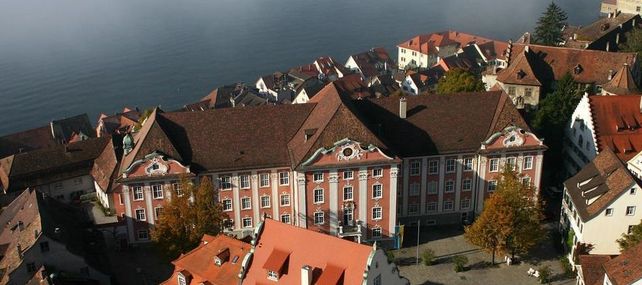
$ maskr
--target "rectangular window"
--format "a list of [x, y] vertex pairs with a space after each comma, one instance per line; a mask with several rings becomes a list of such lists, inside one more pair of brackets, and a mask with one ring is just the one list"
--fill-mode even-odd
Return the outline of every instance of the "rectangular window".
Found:
[[271, 205], [270, 196], [261, 196], [261, 207], [263, 208], [267, 208], [271, 207]]
[[162, 199], [163, 197], [163, 185], [161, 184], [155, 184], [151, 185], [153, 197], [155, 199]]
[[372, 186], [373, 191], [373, 195], [372, 197], [376, 199], [377, 198], [382, 198], [383, 194], [383, 189], [381, 184], [376, 184]]
[[427, 192], [430, 194], [436, 194], [437, 192], [438, 185], [437, 181], [429, 181], [427, 187]]
[[497, 172], [499, 169], [499, 159], [495, 158], [491, 159], [490, 158], [489, 167], [490, 172]]
[[314, 203], [316, 204], [320, 203], [324, 203], [324, 190], [322, 189], [315, 189], [314, 192]]
[[491, 180], [489, 181], [488, 182], [488, 192], [492, 192], [495, 191], [495, 190], [497, 186], [497, 181], [495, 180]]
[[533, 157], [531, 156], [527, 156], [523, 158], [525, 159], [524, 160], [523, 165], [524, 170], [528, 170], [532, 169], [533, 165]]
[[523, 177], [522, 180], [522, 184], [526, 186], [530, 186], [531, 182], [531, 178], [527, 176], [525, 177]]
[[124, 204], [123, 200], [122, 193], [118, 193], [118, 195], [119, 205], [123, 205]]
[[263, 173], [261, 174], [260, 175], [260, 187], [269, 187], [270, 185], [270, 175], [267, 173]]
[[323, 173], [321, 172], [315, 172], [313, 175], [313, 181], [316, 182], [323, 182], [324, 178]]
[[409, 186], [409, 195], [412, 196], [419, 196], [420, 194], [420, 184], [418, 183], [411, 183]]
[[635, 211], [636, 207], [634, 206], [628, 206], [626, 210], [626, 214], [627, 216], [631, 216], [635, 214]]
[[248, 175], [241, 175], [239, 176], [240, 184], [240, 188], [243, 189], [249, 189], [250, 187], [250, 176]]
[[353, 171], [345, 170], [347, 171], [343, 171], [343, 179], [346, 180], [352, 180], [353, 178]]
[[160, 217], [163, 211], [163, 208], [161, 207], [156, 207], [155, 209], [154, 207], [155, 220], [159, 220]]
[[432, 175], [437, 174], [438, 174], [438, 170], [439, 162], [438, 160], [430, 160], [429, 163], [428, 173]]
[[514, 96], [515, 94], [516, 88], [512, 86], [509, 86], [508, 89], [508, 95]]
[[453, 209], [453, 201], [444, 201], [443, 208], [444, 211], [452, 211]]
[[343, 200], [346, 201], [352, 201], [353, 199], [353, 187], [351, 186], [345, 186], [343, 189]]
[[145, 209], [136, 209], [135, 212], [137, 220], [141, 221], [145, 221], [146, 219]]
[[462, 191], [471, 191], [472, 189], [472, 180], [469, 178], [467, 178], [462, 181]]
[[508, 157], [506, 160], [506, 167], [508, 167], [510, 169], [514, 170], [516, 165], [516, 158], [514, 157]]
[[267, 273], [267, 278], [270, 280], [274, 281], [278, 281], [278, 276], [279, 276], [277, 272], [270, 270], [268, 270]]
[[282, 215], [281, 216], [281, 222], [283, 223], [290, 224], [290, 215], [288, 214], [284, 214]]
[[614, 212], [613, 208], [607, 208], [605, 212], [605, 216], [612, 216], [613, 214], [613, 210]]
[[627, 234], [631, 234], [633, 231], [634, 225], [629, 225], [628, 227]]
[[632, 195], [635, 195], [636, 193], [636, 188], [631, 188], [629, 192], [631, 196]]
[[373, 281], [373, 285], [382, 285], [382, 279], [381, 274], [378, 274]]
[[372, 231], [372, 238], [381, 238], [382, 234], [382, 229], [379, 227], [375, 228], [373, 228]]
[[460, 209], [464, 209], [463, 210], [471, 208], [470, 207], [470, 200], [468, 199], [464, 199], [460, 201]]
[[143, 191], [142, 186], [135, 186], [131, 187], [133, 188], [134, 201], [139, 201], [144, 199], [143, 196]]
[[290, 206], [290, 195], [288, 194], [284, 194], [280, 195], [280, 206]]
[[381, 168], [375, 168], [372, 170], [373, 176], [374, 177], [383, 177], [383, 169]]
[[232, 188], [231, 177], [232, 176], [222, 176], [220, 179], [220, 188], [224, 190], [228, 190]]
[[46, 242], [40, 242], [40, 246], [41, 252], [49, 252], [50, 248], [49, 247], [49, 243], [45, 241]]
[[409, 204], [408, 207], [408, 214], [412, 215], [417, 214], [418, 214], [419, 210], [418, 204]]
[[324, 224], [324, 213], [322, 212], [315, 212], [314, 215], [314, 224], [316, 225], [320, 225]]
[[456, 170], [456, 166], [455, 159], [447, 159], [446, 162], [446, 173], [454, 173]]
[[427, 203], [426, 211], [430, 213], [431, 212], [436, 212], [437, 210], [437, 202], [431, 202]]
[[226, 199], [222, 201], [223, 203], [223, 211], [231, 211], [233, 210], [232, 201], [231, 199]]
[[372, 219], [374, 220], [378, 220], [382, 219], [382, 208], [380, 207], [376, 207], [372, 208]]
[[244, 228], [251, 228], [252, 226], [252, 218], [250, 217], [246, 217], [242, 219], [242, 223]]
[[417, 160], [412, 160], [410, 163], [410, 175], [412, 176], [416, 176], [420, 175], [421, 163], [421, 161]]
[[444, 188], [445, 193], [450, 193], [454, 192], [455, 185], [454, 181], [450, 180], [445, 182], [445, 190]]
[[472, 171], [473, 169], [473, 159], [471, 158], [465, 158], [464, 161], [463, 170], [466, 171]]
[[251, 198], [247, 197], [245, 197], [241, 199], [241, 208], [244, 210], [251, 209]]
[[279, 183], [281, 186], [285, 185], [289, 185], [289, 172], [280, 172], [279, 175]]
[[528, 87], [526, 88], [525, 89], [525, 97], [531, 97], [532, 95], [533, 89]]
[[177, 182], [173, 182], [175, 183], [172, 183], [172, 187], [174, 191], [179, 197], [183, 195], [182, 188], [182, 184]]

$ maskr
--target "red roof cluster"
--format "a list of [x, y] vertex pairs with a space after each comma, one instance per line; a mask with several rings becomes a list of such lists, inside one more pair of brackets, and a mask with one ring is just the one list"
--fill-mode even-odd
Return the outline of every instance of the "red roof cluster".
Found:
[[598, 152], [608, 148], [624, 161], [628, 161], [642, 150], [642, 115], [640, 102], [642, 96], [638, 95], [622, 95], [620, 96], [589, 96], [589, 101], [592, 114], [595, 135], [597, 139], [597, 144]]

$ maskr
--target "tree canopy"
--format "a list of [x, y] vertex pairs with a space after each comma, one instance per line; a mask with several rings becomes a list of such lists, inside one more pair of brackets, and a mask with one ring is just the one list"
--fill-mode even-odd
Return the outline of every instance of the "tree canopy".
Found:
[[534, 39], [535, 43], [552, 46], [557, 46], [560, 42], [564, 41], [562, 30], [567, 24], [567, 16], [565, 11], [564, 11], [553, 2], [546, 8], [547, 9], [539, 19], [535, 28]]
[[633, 52], [642, 53], [642, 29], [638, 28], [634, 28], [634, 29], [627, 33], [625, 37], [626, 41], [618, 46], [618, 50], [625, 52]]
[[226, 216], [223, 212], [220, 204], [216, 199], [217, 195], [216, 191], [211, 182], [207, 177], [201, 179], [200, 184], [196, 185], [187, 179], [181, 179], [181, 186], [179, 191], [173, 189], [171, 200], [165, 205], [157, 223], [151, 233], [152, 240], [158, 245], [160, 249], [170, 257], [173, 258], [196, 247], [204, 234], [215, 235], [219, 233], [223, 222]]
[[465, 229], [465, 238], [473, 244], [478, 246], [487, 251], [492, 253], [492, 260], [494, 264], [496, 251], [513, 255], [518, 254], [525, 254], [542, 240], [544, 231], [540, 223], [542, 216], [541, 206], [538, 201], [535, 187], [531, 184], [524, 183], [521, 176], [510, 167], [506, 167], [499, 176], [496, 191], [484, 202], [484, 208], [481, 214], [473, 224]]
[[622, 238], [617, 240], [618, 243], [622, 252], [638, 244], [642, 241], [642, 220], [641, 223], [632, 227], [631, 232], [632, 233], [627, 234], [623, 234]]
[[470, 92], [485, 91], [485, 85], [480, 78], [471, 73], [461, 69], [452, 69], [445, 73], [443, 77], [438, 80], [436, 92], [439, 94], [444, 94], [462, 92]]

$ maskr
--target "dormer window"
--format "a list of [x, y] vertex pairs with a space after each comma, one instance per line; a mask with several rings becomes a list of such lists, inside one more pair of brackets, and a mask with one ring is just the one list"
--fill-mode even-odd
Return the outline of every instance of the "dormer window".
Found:
[[517, 73], [517, 78], [520, 79], [524, 78], [526, 75], [526, 73], [522, 70], [520, 69]]
[[214, 261], [215, 265], [220, 266], [218, 267], [222, 266], [222, 264], [229, 260], [230, 254], [229, 248], [225, 248], [221, 250], [220, 250], [218, 254], [214, 257]]
[[583, 71], [583, 67], [579, 64], [577, 64], [574, 68], [574, 74], [579, 74]]
[[279, 276], [278, 272], [273, 271], [269, 270], [267, 272], [267, 278], [270, 280], [274, 281], [278, 281], [279, 277]]

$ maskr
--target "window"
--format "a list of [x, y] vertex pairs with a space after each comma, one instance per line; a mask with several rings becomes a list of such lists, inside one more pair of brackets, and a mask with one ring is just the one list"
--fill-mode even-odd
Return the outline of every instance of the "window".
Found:
[[232, 176], [222, 176], [220, 179], [220, 188], [224, 190], [228, 190], [232, 188], [231, 177]]
[[426, 211], [429, 212], [436, 212], [437, 210], [437, 202], [430, 202], [427, 204]]
[[261, 175], [260, 173], [260, 187], [269, 187], [270, 185], [270, 178], [269, 180], [270, 175], [266, 173], [262, 173]]
[[143, 199], [143, 191], [142, 186], [133, 186], [134, 201], [144, 200]]
[[492, 181], [488, 181], [488, 192], [492, 192], [495, 191], [495, 190], [497, 186], [497, 181], [495, 180], [490, 180]]
[[373, 192], [373, 198], [382, 198], [383, 195], [382, 186], [381, 184], [376, 184], [372, 186]]
[[181, 285], [187, 285], [187, 282], [185, 276], [181, 273], [179, 273], [178, 276], [178, 284]]
[[382, 234], [382, 229], [379, 227], [377, 227], [372, 229], [372, 238], [381, 238]]
[[450, 180], [445, 182], [445, 193], [450, 193], [454, 192], [454, 181]]
[[278, 281], [278, 273], [274, 271], [268, 270], [267, 273], [267, 278], [270, 280], [274, 281]]
[[324, 224], [324, 213], [322, 212], [315, 212], [314, 215], [314, 223], [315, 225], [319, 225]]
[[383, 177], [383, 169], [381, 168], [375, 168], [372, 170], [373, 176], [374, 177]]
[[242, 224], [244, 228], [251, 228], [252, 226], [252, 218], [250, 217], [246, 217], [242, 219]]
[[471, 158], [465, 158], [464, 161], [463, 170], [466, 171], [472, 171], [473, 169], [473, 159]]
[[444, 201], [443, 208], [444, 211], [452, 211], [453, 209], [453, 201]]
[[241, 208], [244, 210], [251, 209], [251, 198], [247, 197], [245, 197], [241, 199]]
[[428, 173], [431, 174], [438, 174], [438, 170], [439, 162], [438, 160], [430, 160], [429, 163]]
[[282, 214], [281, 217], [281, 222], [283, 223], [290, 224], [290, 215], [288, 214]]
[[323, 203], [324, 201], [324, 190], [322, 189], [315, 189], [314, 192], [314, 203]]
[[506, 167], [507, 167], [514, 170], [516, 165], [516, 158], [514, 157], [508, 157], [506, 160]]
[[417, 214], [419, 212], [418, 209], [418, 204], [409, 204], [408, 207], [408, 214], [412, 214], [410, 215]]
[[636, 6], [636, 12], [641, 12], [642, 7], [640, 6]]
[[446, 173], [451, 173], [455, 172], [456, 168], [455, 165], [455, 159], [447, 159], [446, 162]]
[[416, 176], [420, 175], [420, 170], [421, 164], [419, 160], [414, 160], [410, 162], [410, 175], [412, 176]]
[[163, 197], [163, 185], [161, 184], [154, 184], [151, 186], [152, 190], [153, 198], [156, 199], [162, 199]]
[[523, 158], [525, 159], [524, 160], [523, 165], [524, 170], [527, 170], [532, 169], [533, 165], [533, 157], [531, 156], [527, 156]]
[[289, 173], [287, 172], [280, 172], [279, 175], [279, 184], [283, 186], [284, 185], [289, 185]]
[[31, 262], [33, 263], [27, 263], [27, 272], [30, 273], [35, 272], [36, 270], [36, 268], [35, 263]]
[[635, 195], [636, 193], [636, 188], [631, 188], [629, 192], [631, 196], [632, 195]]
[[419, 196], [420, 192], [420, 184], [416, 183], [411, 183], [409, 186], [409, 195], [412, 196]]
[[136, 209], [135, 212], [137, 220], [141, 221], [145, 221], [146, 219], [145, 209]]
[[634, 225], [629, 225], [628, 227], [627, 234], [631, 234], [633, 231]]
[[155, 209], [154, 207], [155, 220], [158, 220], [163, 211], [163, 208], [161, 207], [156, 207]]
[[261, 207], [263, 208], [267, 208], [271, 207], [271, 205], [270, 196], [262, 196], [261, 199]]
[[148, 240], [149, 238], [148, 231], [146, 230], [140, 230], [137, 232], [137, 236], [139, 240]]
[[231, 211], [233, 210], [232, 201], [231, 199], [226, 199], [222, 201], [223, 203], [223, 211]]
[[525, 96], [528, 97], [532, 96], [533, 89], [528, 87], [526, 88], [525, 89]]
[[380, 207], [376, 207], [372, 208], [372, 219], [374, 220], [378, 220], [382, 219], [382, 208]]
[[46, 242], [40, 242], [40, 248], [41, 252], [49, 252], [50, 248], [49, 247], [49, 243], [45, 241]]
[[239, 176], [240, 184], [240, 188], [243, 189], [249, 189], [250, 187], [250, 179], [249, 175], [241, 175]]
[[373, 281], [373, 285], [382, 285], [382, 281], [381, 274], [380, 274], [378, 275], [377, 275]]
[[469, 209], [470, 207], [470, 199], [464, 199], [460, 201], [460, 209]]
[[631, 216], [635, 214], [635, 211], [636, 207], [634, 206], [628, 206], [626, 210], [626, 214], [627, 216]]
[[179, 197], [183, 195], [182, 188], [182, 187], [181, 183], [175, 182], [171, 184], [174, 191]]
[[614, 211], [613, 208], [607, 208], [605, 212], [605, 216], [612, 216]]
[[323, 182], [324, 179], [323, 174], [322, 172], [315, 172], [313, 175], [313, 181], [316, 182]]
[[124, 204], [123, 201], [122, 193], [118, 193], [118, 196], [119, 204], [122, 205]]
[[490, 158], [489, 168], [490, 172], [497, 172], [499, 169], [499, 159], [495, 158], [491, 159]]
[[427, 192], [430, 194], [436, 194], [437, 192], [437, 188], [438, 186], [437, 181], [429, 181], [427, 187]]
[[280, 196], [280, 205], [283, 206], [290, 206], [290, 195], [288, 194], [283, 194], [281, 195]]
[[352, 180], [353, 178], [353, 171], [349, 171], [347, 170], [343, 172], [343, 179], [346, 180]]
[[511, 86], [509, 87], [508, 88], [508, 94], [512, 96], [516, 95], [515, 94], [515, 92], [516, 88], [512, 86]]
[[351, 186], [345, 186], [343, 189], [343, 200], [345, 201], [349, 201], [353, 200], [353, 187]]
[[524, 177], [520, 180], [522, 180], [522, 184], [526, 186], [530, 186], [531, 182], [531, 178], [527, 176]]
[[472, 180], [469, 178], [467, 178], [462, 181], [462, 191], [471, 191], [472, 189]]

